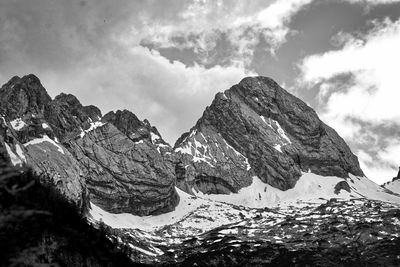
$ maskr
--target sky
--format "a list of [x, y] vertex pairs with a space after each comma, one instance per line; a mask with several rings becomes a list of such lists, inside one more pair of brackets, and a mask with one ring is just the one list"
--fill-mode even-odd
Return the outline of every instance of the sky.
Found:
[[263, 75], [273, 78], [284, 88], [315, 109], [323, 121], [334, 128], [346, 141], [357, 156], [367, 177], [380, 184], [396, 177], [400, 160], [400, 89], [397, 81], [400, 59], [400, 0], [208, 0], [114, 0], [0, 0], [0, 83], [4, 84], [15, 75], [21, 76], [32, 73], [39, 77], [52, 98], [62, 92], [74, 94], [85, 105], [93, 104], [99, 107], [104, 114], [111, 110], [128, 109], [142, 119], [146, 118], [158, 128], [164, 139], [173, 145], [179, 136], [190, 129], [201, 116], [206, 106], [210, 105], [216, 93], [227, 89], [247, 76]]

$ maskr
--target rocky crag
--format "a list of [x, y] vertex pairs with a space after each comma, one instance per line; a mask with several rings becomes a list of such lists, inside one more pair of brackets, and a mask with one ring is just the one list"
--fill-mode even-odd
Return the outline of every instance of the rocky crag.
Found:
[[[126, 212], [141, 215], [158, 214], [173, 210], [179, 201], [174, 185], [189, 193], [194, 189], [207, 194], [228, 194], [249, 186], [256, 175], [263, 182], [281, 190], [287, 190], [294, 187], [302, 173], [310, 172], [324, 176], [348, 177], [349, 173], [358, 176], [363, 176], [357, 158], [338, 134], [320, 120], [314, 110], [299, 99], [287, 92], [271, 79], [264, 77], [249, 77], [222, 93], [218, 93], [213, 101], [193, 128], [178, 139], [173, 149], [162, 139], [159, 131], [146, 120], [142, 121], [129, 111], [112, 111], [103, 116], [97, 106], [83, 106], [75, 96], [61, 93], [52, 100], [35, 75], [28, 75], [21, 78], [14, 77], [0, 89], [2, 122], [2, 140], [0, 149], [5, 158], [10, 157], [14, 164], [28, 163], [39, 173], [44, 174], [65, 194], [82, 207], [88, 207], [89, 199], [98, 206], [112, 213]], [[350, 185], [344, 180], [333, 189], [350, 191]]]
[[141, 121], [133, 114], [128, 111], [112, 112], [103, 117], [99, 109], [94, 106], [83, 106], [75, 96], [68, 94], [60, 94], [52, 100], [37, 77], [31, 74], [23, 77], [14, 77], [0, 88], [0, 153], [2, 159], [16, 165], [28, 165], [45, 179], [44, 183], [52, 183], [64, 195], [83, 210], [87, 210], [90, 201], [110, 212], [127, 212], [139, 215], [156, 214], [173, 210], [179, 199], [174, 187], [175, 183], [174, 169], [171, 164], [163, 159], [161, 151], [169, 147], [162, 139], [156, 128], [151, 126], [148, 121]]
[[262, 181], [279, 189], [284, 190], [292, 188], [303, 172], [311, 172], [325, 176], [334, 176], [346, 178], [349, 173], [358, 176], [363, 176], [357, 158], [350, 150], [342, 138], [335, 131], [320, 120], [315, 111], [302, 101], [284, 90], [270, 78], [262, 77], [248, 77], [224, 92], [218, 93], [210, 106], [206, 108], [202, 116], [193, 128], [178, 139], [174, 147], [175, 152], [180, 161], [177, 178], [179, 187], [188, 192], [193, 188], [197, 191], [210, 194], [224, 194], [235, 192], [251, 184], [253, 176], [258, 176]]

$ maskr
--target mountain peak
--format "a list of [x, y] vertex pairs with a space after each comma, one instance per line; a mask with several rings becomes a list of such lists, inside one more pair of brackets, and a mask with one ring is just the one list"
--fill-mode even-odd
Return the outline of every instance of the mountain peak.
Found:
[[310, 171], [320, 175], [328, 176], [347, 177], [349, 173], [363, 177], [358, 161], [342, 138], [331, 128], [321, 121], [314, 110], [301, 100], [286, 91], [270, 78], [266, 77], [247, 77], [223, 93], [218, 93], [210, 106], [204, 111], [203, 115], [191, 130], [178, 139], [174, 150], [183, 154], [183, 161], [187, 164], [191, 164], [196, 171], [188, 173], [187, 181], [193, 186], [205, 193], [216, 192], [236, 191], [250, 184], [253, 176], [257, 176], [264, 182], [282, 190], [286, 190], [293, 187], [302, 173]]
[[15, 76], [0, 88], [0, 111], [4, 114], [11, 120], [21, 117], [27, 113], [38, 114], [42, 114], [46, 105], [52, 100], [38, 78], [32, 74], [21, 77]]

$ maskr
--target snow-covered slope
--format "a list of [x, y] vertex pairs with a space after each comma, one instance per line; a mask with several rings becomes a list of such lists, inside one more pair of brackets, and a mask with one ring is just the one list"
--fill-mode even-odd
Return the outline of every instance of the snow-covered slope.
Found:
[[[206, 195], [199, 193], [194, 196], [177, 189], [181, 201], [174, 211], [161, 215], [140, 217], [129, 214], [111, 214], [92, 204], [89, 217], [92, 222], [101, 221], [113, 228], [121, 243], [129, 246], [135, 256], [134, 260], [149, 263], [180, 260], [187, 258], [187, 254], [206, 253], [219, 250], [240, 251], [250, 249], [249, 253], [265, 246], [270, 249], [276, 245], [288, 246], [290, 250], [311, 247], [315, 244], [313, 235], [333, 246], [339, 246], [358, 237], [374, 242], [384, 239], [398, 237], [399, 221], [396, 217], [399, 206], [399, 197], [386, 192], [385, 189], [362, 177], [351, 176], [347, 180], [350, 186], [350, 192], [342, 190], [335, 195], [335, 186], [344, 179], [336, 177], [324, 177], [309, 173], [304, 173], [294, 188], [283, 192], [266, 184], [254, 176], [252, 185], [230, 195]], [[346, 238], [338, 237], [335, 229], [339, 229]], [[362, 197], [369, 196], [372, 200]], [[365, 225], [371, 225], [368, 229]]]
[[[232, 217], [238, 212], [238, 206], [251, 213], [252, 209], [257, 209], [296, 206], [299, 207], [312, 204], [321, 204], [333, 198], [348, 200], [362, 198], [394, 203], [400, 205], [400, 196], [393, 194], [365, 177], [358, 177], [352, 175], [347, 179], [331, 176], [325, 177], [311, 173], [304, 173], [301, 177], [294, 188], [284, 191], [280, 190], [262, 182], [257, 176], [253, 177], [253, 183], [249, 186], [242, 189], [237, 193], [225, 194], [204, 194], [200, 192], [193, 192], [194, 196], [186, 193], [176, 187], [176, 189], [180, 197], [180, 202], [174, 211], [156, 216], [136, 216], [128, 213], [114, 214], [105, 211], [91, 203], [90, 216], [96, 221], [102, 221], [113, 228], [125, 228], [140, 229], [146, 231], [153, 231], [168, 225], [176, 224], [186, 219], [193, 213], [200, 214], [203, 212], [214, 218], [214, 222], [200, 225], [187, 223], [187, 227], [211, 230], [210, 229], [226, 224], [232, 223]], [[335, 187], [342, 182], [346, 182], [349, 186], [349, 191], [343, 189], [335, 191]]]
[[392, 181], [387, 183], [387, 184], [384, 185], [385, 188], [392, 191], [393, 192], [397, 194], [400, 194], [400, 180], [399, 179]]
[[[400, 203], [400, 197], [395, 195], [391, 194], [386, 190], [365, 177], [358, 177], [350, 174], [350, 178], [346, 179], [333, 176], [329, 176], [325, 177], [311, 173], [304, 173], [296, 184], [294, 188], [284, 191], [280, 190], [262, 182], [257, 176], [253, 177], [253, 183], [248, 187], [242, 189], [237, 193], [232, 193], [228, 195], [216, 194], [204, 194], [200, 192], [194, 192], [195, 195], [202, 198], [255, 208], [259, 208], [306, 203], [320, 203], [325, 202], [331, 198], [340, 198], [344, 199], [357, 198], [364, 198], [395, 203]], [[347, 183], [350, 188], [350, 192], [343, 189], [335, 193], [335, 187], [342, 182]]]

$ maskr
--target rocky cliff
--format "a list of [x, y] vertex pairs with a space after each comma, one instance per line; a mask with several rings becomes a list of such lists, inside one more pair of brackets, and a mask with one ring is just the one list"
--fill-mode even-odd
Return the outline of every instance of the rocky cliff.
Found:
[[174, 185], [190, 193], [193, 188], [204, 193], [223, 194], [235, 192], [251, 184], [255, 175], [264, 182], [278, 189], [285, 190], [293, 187], [303, 172], [311, 172], [325, 176], [348, 177], [349, 173], [359, 176], [363, 176], [357, 160], [343, 140], [335, 131], [320, 120], [315, 112], [302, 101], [287, 92], [272, 80], [265, 77], [247, 78], [223, 93], [218, 93], [213, 101], [193, 128], [179, 138], [173, 150], [163, 139], [157, 129], [146, 120], [142, 121], [130, 111], [112, 111], [103, 116], [97, 106], [83, 106], [75, 96], [61, 93], [52, 100], [35, 75], [28, 75], [21, 78], [14, 77], [0, 89], [1, 139], [0, 151], [4, 158], [10, 159], [15, 164], [27, 164], [32, 166], [36, 172], [42, 174], [74, 202], [87, 209], [90, 200], [98, 206], [112, 213], [127, 212], [139, 215], [157, 214], [173, 210], [179, 200]]
[[174, 169], [170, 162], [163, 159], [162, 150], [171, 149], [162, 139], [156, 128], [151, 126], [148, 121], [141, 121], [129, 111], [110, 112], [103, 118], [99, 109], [94, 106], [83, 106], [75, 96], [68, 94], [60, 94], [52, 100], [35, 75], [28, 75], [21, 78], [14, 77], [0, 89], [0, 152], [3, 159], [15, 165], [29, 165], [39, 174], [46, 179], [46, 183], [51, 183], [70, 200], [85, 210], [90, 206], [89, 200], [106, 210], [113, 212], [127, 212], [139, 215], [157, 214], [173, 210], [179, 199], [174, 187], [175, 183]]
[[175, 183], [175, 177], [172, 165], [165, 161], [153, 142], [145, 137], [132, 140], [111, 123], [105, 124], [89, 132], [82, 137], [70, 141], [67, 145], [69, 149], [79, 161], [84, 172], [93, 203], [100, 206], [113, 213], [126, 212], [141, 215], [157, 214], [173, 210], [179, 200], [174, 187]]
[[21, 78], [17, 77], [13, 77], [10, 81], [1, 87], [0, 92], [1, 135], [0, 140], [5, 149], [2, 154], [5, 159], [14, 165], [29, 165], [43, 179], [43, 183], [51, 183], [56, 188], [72, 202], [78, 206], [83, 212], [89, 207], [86, 183], [83, 177], [77, 161], [68, 150], [64, 148], [57, 138], [55, 133], [46, 120], [45, 115], [45, 111], [52, 101], [36, 76], [32, 75], [28, 75]]
[[262, 77], [248, 77], [224, 92], [217, 94], [213, 102], [205, 111], [194, 127], [180, 137], [173, 148], [181, 162], [179, 169], [178, 183], [181, 188], [189, 192], [193, 188], [204, 193], [224, 194], [237, 191], [242, 188], [251, 184], [253, 176], [257, 176], [264, 182], [282, 190], [286, 190], [293, 187], [303, 172], [311, 172], [325, 176], [348, 177], [348, 173], [363, 177], [357, 158], [350, 150], [344, 141], [335, 131], [320, 120], [314, 110], [302, 101], [284, 90], [270, 78]]

